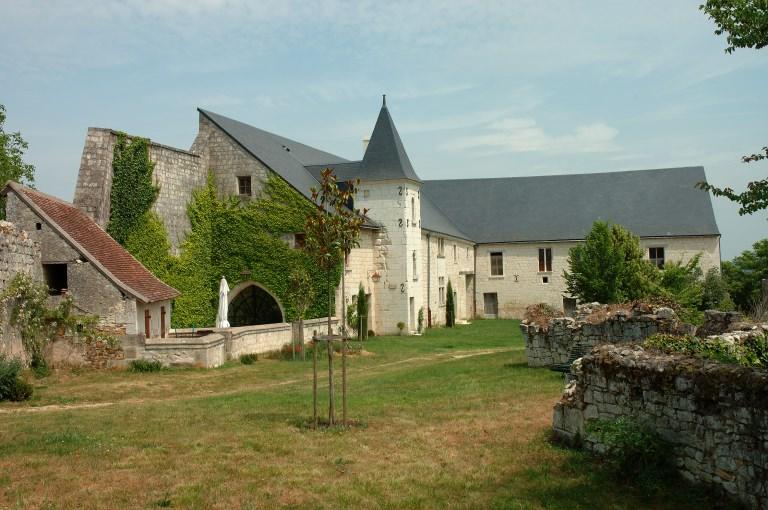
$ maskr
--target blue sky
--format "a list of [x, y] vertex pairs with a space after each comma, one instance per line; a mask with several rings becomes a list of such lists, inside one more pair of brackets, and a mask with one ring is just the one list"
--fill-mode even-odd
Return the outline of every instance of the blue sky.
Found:
[[[87, 126], [111, 127], [187, 149], [197, 131], [197, 106], [203, 107], [352, 159], [362, 157], [362, 139], [371, 133], [383, 92], [412, 161], [422, 179], [534, 175], [704, 165], [711, 183], [742, 188], [747, 181], [765, 177], [768, 164], [740, 164], [740, 156], [768, 145], [768, 51], [740, 50], [731, 55], [724, 54], [725, 40], [713, 34], [714, 26], [692, 1], [599, 2], [527, 1], [314, 2], [285, 0], [246, 1], [232, 0], [82, 0], [71, 2], [0, 0], [0, 101], [8, 110], [7, 130], [20, 130], [30, 145], [27, 159], [36, 166], [39, 189], [71, 200]], [[767, 212], [743, 218], [727, 200], [714, 199], [725, 260], [768, 235]]]

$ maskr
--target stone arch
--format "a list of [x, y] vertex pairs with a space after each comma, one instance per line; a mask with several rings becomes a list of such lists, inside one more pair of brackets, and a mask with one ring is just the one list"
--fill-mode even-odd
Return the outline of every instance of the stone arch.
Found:
[[254, 281], [246, 281], [238, 284], [231, 290], [228, 296], [229, 307], [228, 312], [228, 317], [231, 327], [277, 323], [285, 322], [284, 309], [278, 298], [262, 285]]

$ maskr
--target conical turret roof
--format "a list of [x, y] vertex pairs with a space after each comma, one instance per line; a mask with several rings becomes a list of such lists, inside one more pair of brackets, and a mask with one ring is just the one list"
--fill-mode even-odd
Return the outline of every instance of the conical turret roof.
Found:
[[363, 159], [360, 175], [361, 179], [370, 180], [408, 179], [421, 182], [412, 166], [396, 128], [386, 105], [386, 99], [384, 95], [383, 103]]

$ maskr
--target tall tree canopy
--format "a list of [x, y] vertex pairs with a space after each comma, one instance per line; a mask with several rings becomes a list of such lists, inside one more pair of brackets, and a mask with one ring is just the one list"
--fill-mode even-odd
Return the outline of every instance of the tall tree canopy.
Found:
[[722, 271], [728, 285], [728, 289], [733, 300], [739, 308], [745, 311], [750, 311], [755, 301], [761, 296], [761, 281], [768, 278], [768, 239], [764, 239], [755, 243], [752, 250], [747, 250], [730, 261], [723, 262]]
[[[23, 161], [24, 152], [28, 147], [27, 143], [22, 137], [20, 132], [6, 132], [4, 126], [6, 118], [6, 111], [4, 105], [0, 104], [0, 188], [8, 181], [11, 180], [27, 185], [34, 185], [34, 166]], [[0, 219], [5, 219], [5, 203], [4, 199], [0, 199]]]
[[612, 225], [599, 221], [594, 223], [584, 243], [570, 249], [568, 262], [570, 271], [565, 271], [564, 276], [569, 294], [584, 302], [616, 303], [640, 298], [648, 294], [651, 289], [656, 270], [648, 261], [643, 259], [643, 253], [639, 244], [639, 238], [620, 225]]
[[[758, 49], [768, 46], [768, 0], [708, 0], [705, 4], [700, 5], [700, 9], [706, 13], [716, 24], [715, 34], [719, 35], [726, 34], [728, 46], [724, 50], [730, 54], [738, 48], [751, 48]], [[719, 188], [705, 182], [697, 184], [700, 188], [711, 192], [716, 196], [723, 196], [740, 205], [739, 214], [751, 214], [757, 211], [768, 209], [768, 178], [749, 182], [745, 191], [736, 193], [731, 187]], [[756, 153], [742, 157], [742, 162], [747, 163], [768, 159], [768, 145]]]

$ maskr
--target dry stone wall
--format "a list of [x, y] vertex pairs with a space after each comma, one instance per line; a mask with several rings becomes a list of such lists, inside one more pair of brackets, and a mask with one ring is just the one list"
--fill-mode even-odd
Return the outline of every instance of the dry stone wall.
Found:
[[554, 407], [553, 428], [556, 436], [569, 441], [581, 439], [588, 448], [600, 451], [601, 445], [592, 442], [585, 431], [590, 420], [610, 420], [623, 416], [630, 416], [649, 426], [673, 445], [679, 472], [690, 481], [714, 485], [753, 508], [768, 508], [768, 379], [768, 371], [707, 361], [698, 358], [648, 352], [637, 346], [602, 345], [593, 349], [592, 353], [576, 361], [572, 369], [575, 379], [566, 388], [563, 398]]
[[[0, 292], [5, 289], [8, 284], [18, 273], [23, 272], [30, 274], [36, 280], [42, 279], [42, 272], [40, 248], [39, 244], [29, 237], [25, 231], [17, 229], [15, 225], [6, 221], [0, 221]], [[17, 331], [8, 324], [9, 316], [7, 307], [0, 307], [0, 354], [23, 357], [24, 355], [20, 337]]]
[[678, 333], [692, 332], [692, 327], [682, 323], [672, 309], [663, 307], [654, 308], [643, 305], [636, 305], [628, 309], [620, 309], [612, 310], [609, 306], [594, 303], [580, 306], [576, 318], [566, 317], [553, 318], [544, 326], [525, 320], [520, 325], [526, 344], [526, 353], [528, 365], [534, 367], [542, 367], [565, 363], [573, 347], [579, 344], [586, 347], [591, 347], [604, 343], [629, 343], [642, 341], [647, 337], [659, 332]]

